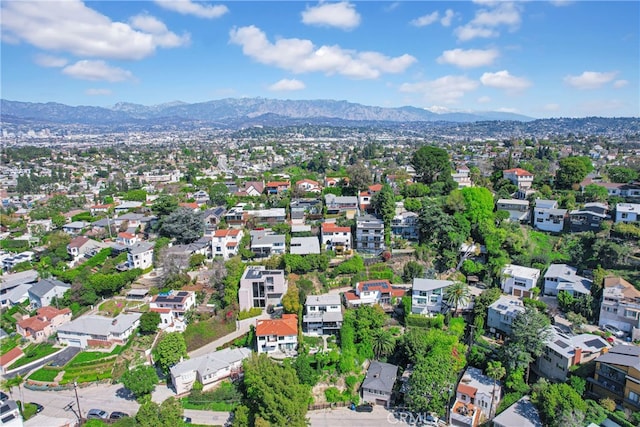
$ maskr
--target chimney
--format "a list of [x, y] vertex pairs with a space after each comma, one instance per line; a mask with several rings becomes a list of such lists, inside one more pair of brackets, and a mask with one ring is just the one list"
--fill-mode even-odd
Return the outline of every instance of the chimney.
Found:
[[116, 325], [118, 320], [117, 319], [113, 319], [111, 323], [112, 325]]
[[582, 355], [582, 351], [581, 347], [577, 347], [574, 349], [574, 353], [572, 365], [577, 365], [581, 363]]

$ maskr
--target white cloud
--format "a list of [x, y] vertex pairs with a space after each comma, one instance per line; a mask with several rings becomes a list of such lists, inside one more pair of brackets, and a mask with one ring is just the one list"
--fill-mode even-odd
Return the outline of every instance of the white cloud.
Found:
[[596, 89], [613, 80], [617, 74], [617, 72], [604, 72], [585, 71], [581, 75], [575, 76], [569, 75], [564, 78], [564, 81], [571, 86], [580, 89]]
[[475, 15], [474, 19], [467, 24], [456, 28], [455, 33], [460, 41], [467, 41], [476, 38], [487, 38], [500, 36], [497, 27], [506, 26], [512, 31], [514, 31], [520, 26], [521, 20], [521, 12], [520, 8], [516, 3], [504, 1], [497, 2], [491, 1], [477, 1], [476, 3], [489, 7], [478, 10]]
[[545, 105], [544, 104], [543, 109], [546, 111], [557, 111], [560, 109], [560, 105], [556, 103], [549, 103]]
[[86, 90], [85, 89], [85, 94], [91, 96], [109, 96], [113, 93], [110, 89], [98, 88], [90, 88]]
[[190, 0], [155, 0], [155, 3], [163, 8], [185, 15], [192, 15], [203, 18], [211, 19], [218, 18], [226, 14], [230, 10], [224, 5], [211, 5], [200, 3], [195, 3]]
[[479, 98], [478, 97], [477, 102], [481, 104], [485, 104], [491, 102], [491, 98], [488, 96], [483, 96]]
[[407, 54], [397, 57], [389, 57], [377, 52], [360, 52], [344, 49], [337, 45], [316, 47], [310, 40], [292, 38], [288, 39], [279, 39], [272, 43], [267, 39], [265, 32], [254, 26], [235, 28], [230, 31], [230, 42], [242, 46], [243, 53], [260, 63], [277, 67], [295, 73], [322, 72], [328, 75], [338, 74], [357, 79], [374, 79], [385, 73], [398, 73], [402, 72], [416, 61], [414, 57]]
[[445, 27], [449, 27], [455, 14], [452, 9], [447, 9], [445, 12], [444, 16], [440, 19], [441, 24]]
[[451, 109], [445, 106], [433, 105], [432, 106], [423, 108], [426, 110], [437, 114], [439, 114], [448, 113], [452, 111]]
[[572, 0], [551, 0], [550, 2], [553, 6], [560, 7], [567, 6], [572, 4], [575, 2]]
[[452, 104], [456, 102], [468, 92], [476, 90], [478, 86], [478, 82], [465, 76], [453, 76], [449, 75], [430, 81], [426, 81], [415, 83], [403, 83], [399, 88], [400, 92], [417, 93], [422, 94], [426, 101], [441, 104]]
[[295, 91], [305, 89], [306, 85], [302, 81], [294, 79], [283, 79], [269, 86], [268, 89], [271, 91]]
[[487, 66], [493, 64], [494, 60], [499, 56], [499, 52], [495, 49], [489, 49], [485, 50], [475, 49], [466, 50], [460, 49], [454, 49], [445, 51], [444, 51], [441, 56], [437, 58], [437, 62], [441, 64], [448, 64], [463, 68], [470, 68], [483, 66]]
[[328, 3], [320, 2], [317, 6], [309, 7], [302, 13], [302, 23], [309, 25], [336, 27], [345, 30], [350, 30], [356, 28], [360, 23], [361, 17], [355, 9], [355, 5], [345, 1], [338, 3]]
[[430, 25], [438, 21], [439, 17], [439, 11], [435, 11], [430, 14], [425, 15], [417, 18], [410, 21], [410, 24], [417, 27], [422, 27]]
[[[78, 56], [133, 60], [137, 60], [153, 55], [157, 48], [166, 48], [180, 46], [189, 43], [189, 34], [179, 36], [171, 32], [164, 26], [164, 32], [156, 32], [161, 28], [157, 21], [153, 27], [154, 31], [137, 30], [127, 23], [113, 21], [108, 17], [86, 6], [80, 0], [66, 0], [53, 2], [11, 1], [1, 2], [2, 26], [1, 30], [3, 39], [8, 38], [26, 42], [41, 49], [54, 51], [67, 52]], [[148, 16], [146, 29], [151, 28], [151, 21]]]
[[35, 63], [43, 67], [52, 68], [57, 68], [65, 66], [68, 62], [67, 59], [50, 55], [44, 54], [37, 54], [34, 58]]
[[109, 66], [105, 61], [99, 60], [80, 60], [74, 64], [66, 66], [62, 71], [65, 74], [78, 79], [94, 81], [98, 81], [102, 80], [110, 82], [117, 82], [134, 79], [133, 74], [129, 71], [119, 68]]
[[500, 89], [511, 91], [517, 91], [525, 89], [531, 86], [531, 82], [526, 79], [527, 78], [512, 76], [507, 70], [503, 70], [494, 73], [486, 72], [481, 76], [480, 80], [483, 85]]
[[622, 88], [628, 85], [629, 82], [626, 80], [617, 80], [613, 83], [613, 87], [617, 89]]

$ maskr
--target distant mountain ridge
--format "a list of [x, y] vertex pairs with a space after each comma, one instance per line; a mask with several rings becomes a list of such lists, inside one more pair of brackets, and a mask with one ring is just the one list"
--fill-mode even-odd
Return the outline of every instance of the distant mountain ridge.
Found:
[[44, 103], [35, 103], [5, 100], [0, 100], [1, 121], [7, 123], [16, 120], [31, 120], [70, 124], [104, 125], [134, 123], [170, 118], [174, 121], [190, 121], [220, 125], [251, 121], [252, 119], [274, 117], [279, 123], [291, 119], [293, 123], [306, 119], [313, 121], [323, 120], [377, 122], [454, 122], [465, 123], [500, 120], [528, 122], [536, 119], [522, 115], [500, 112], [476, 112], [472, 113], [456, 112], [438, 114], [424, 109], [410, 106], [395, 108], [369, 106], [345, 101], [327, 100], [281, 100], [261, 98], [228, 98], [224, 99], [191, 104], [178, 101], [151, 106], [121, 102], [110, 108], [90, 106], [71, 106], [54, 102]]

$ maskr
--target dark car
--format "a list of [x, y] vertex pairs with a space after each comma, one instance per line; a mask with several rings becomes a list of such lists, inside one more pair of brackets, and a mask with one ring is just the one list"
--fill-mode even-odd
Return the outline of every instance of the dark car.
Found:
[[108, 415], [109, 415], [106, 411], [99, 409], [90, 409], [87, 414], [86, 418], [89, 419], [108, 419]]
[[360, 405], [356, 406], [355, 411], [358, 412], [372, 412], [373, 410], [373, 406], [370, 404], [362, 404], [364, 405]]
[[115, 411], [110, 414], [109, 419], [115, 420], [124, 418], [129, 417], [129, 414], [119, 411]]
[[186, 424], [191, 424], [192, 422], [192, 418], [187, 416], [183, 416], [183, 422]]
[[9, 399], [9, 397], [6, 393], [2, 392], [0, 392], [0, 403], [4, 402]]
[[35, 406], [36, 408], [36, 413], [39, 413], [43, 411], [44, 407], [40, 404], [34, 402], [30, 402], [30, 404]]

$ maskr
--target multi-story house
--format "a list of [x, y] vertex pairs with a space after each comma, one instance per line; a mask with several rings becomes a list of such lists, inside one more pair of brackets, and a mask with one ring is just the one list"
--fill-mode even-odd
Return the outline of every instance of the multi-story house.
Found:
[[50, 306], [47, 306], [38, 308], [36, 316], [30, 317], [25, 317], [16, 323], [16, 332], [23, 337], [35, 343], [40, 343], [45, 341], [57, 331], [58, 327], [71, 321], [72, 315], [71, 311], [68, 307], [60, 310]]
[[324, 182], [324, 187], [335, 187], [339, 186], [342, 181], [349, 183], [349, 178], [347, 177], [325, 177]]
[[382, 220], [370, 215], [356, 217], [356, 226], [355, 249], [362, 252], [377, 253], [382, 251], [385, 249], [384, 238], [384, 223]]
[[303, 317], [303, 332], [316, 335], [329, 335], [338, 333], [342, 325], [343, 320], [341, 299], [339, 294], [326, 294], [322, 295], [308, 295], [305, 302], [305, 314]]
[[2, 268], [5, 272], [13, 270], [17, 265], [27, 262], [30, 262], [34, 260], [35, 253], [32, 251], [24, 251], [17, 254], [4, 254], [0, 255], [0, 259], [2, 263]]
[[273, 181], [271, 182], [267, 182], [265, 188], [267, 194], [281, 194], [289, 190], [290, 186], [290, 182], [288, 181]]
[[361, 192], [358, 197], [360, 212], [367, 212], [370, 208], [373, 197], [376, 193], [380, 192], [382, 188], [382, 184], [373, 184], [368, 187], [368, 189]]
[[577, 268], [563, 264], [551, 264], [544, 275], [544, 295], [550, 295], [557, 296], [558, 292], [563, 291], [567, 292], [573, 296], [577, 297], [583, 295], [589, 295], [592, 281], [577, 274]]
[[240, 196], [250, 196], [257, 197], [263, 194], [265, 187], [264, 182], [253, 181], [245, 182], [243, 188], [236, 192], [235, 191], [235, 195]]
[[177, 291], [179, 292], [170, 291], [169, 293], [156, 295], [151, 300], [149, 306], [150, 311], [159, 313], [161, 318], [160, 325], [161, 329], [171, 328], [176, 331], [183, 331], [186, 327], [184, 319], [185, 313], [196, 306], [196, 296], [195, 292], [189, 291]]
[[640, 339], [640, 291], [635, 288], [632, 284], [619, 277], [606, 277], [604, 280], [604, 286], [599, 319], [599, 326], [610, 324], [628, 333], [632, 339]]
[[529, 200], [509, 199], [499, 199], [496, 204], [496, 211], [506, 211], [509, 215], [509, 220], [515, 222], [528, 222], [530, 217]]
[[338, 226], [334, 223], [324, 222], [321, 227], [321, 242], [325, 245], [326, 249], [336, 252], [336, 254], [340, 255], [351, 250], [352, 246], [352, 239], [351, 228], [347, 226], [342, 227]]
[[320, 254], [320, 246], [319, 241], [317, 236], [305, 237], [297, 237], [293, 236], [295, 237], [291, 237], [290, 244], [290, 254], [304, 255], [315, 254]]
[[499, 299], [489, 306], [487, 316], [487, 326], [492, 334], [502, 338], [509, 336], [512, 332], [512, 323], [518, 314], [525, 311], [522, 301], [518, 298], [506, 295], [501, 295]]
[[308, 179], [303, 179], [296, 182], [295, 185], [298, 191], [306, 193], [320, 193], [322, 190], [320, 183], [316, 181]]
[[609, 218], [608, 213], [608, 206], [602, 203], [595, 203], [586, 203], [582, 209], [576, 210], [571, 210], [569, 213], [569, 223], [570, 231], [573, 232], [592, 231], [597, 232], [601, 230], [602, 224], [603, 221]]
[[542, 355], [535, 361], [535, 369], [539, 375], [554, 381], [566, 381], [569, 373], [573, 366], [588, 362], [605, 353], [610, 347], [606, 340], [598, 336], [592, 334], [568, 335], [556, 328], [552, 328], [552, 332], [546, 343]]
[[116, 215], [124, 214], [130, 211], [130, 210], [134, 210], [139, 208], [143, 206], [143, 202], [135, 201], [126, 201], [114, 207], [114, 211]]
[[363, 401], [372, 403], [386, 407], [389, 405], [395, 382], [396, 383], [398, 366], [373, 360], [370, 364], [365, 378], [361, 386]]
[[640, 347], [633, 345], [617, 345], [604, 354], [595, 359], [596, 365], [594, 376], [593, 378], [588, 378], [590, 385], [591, 392], [600, 398], [610, 398], [619, 403], [624, 407], [633, 411], [640, 411]]
[[240, 204], [235, 206], [228, 210], [224, 216], [224, 220], [230, 228], [243, 228], [246, 224], [249, 218], [249, 213], [244, 211], [244, 204]]
[[263, 266], [249, 266], [246, 269], [240, 281], [240, 285], [238, 293], [240, 310], [248, 310], [255, 307], [261, 308], [265, 308], [270, 305], [277, 305], [281, 303], [282, 297], [286, 292], [288, 287], [283, 270], [268, 270]]
[[212, 247], [212, 253], [214, 257], [219, 256], [226, 260], [238, 254], [240, 243], [244, 235], [243, 229], [223, 229], [221, 230], [216, 230], [213, 235], [211, 243]]
[[128, 248], [127, 257], [127, 264], [130, 269], [138, 268], [145, 270], [153, 266], [153, 260], [154, 246], [151, 242], [143, 242], [136, 243]]
[[533, 289], [537, 286], [537, 282], [542, 272], [538, 269], [509, 264], [502, 269], [502, 290], [506, 293], [517, 297], [526, 298], [524, 297], [531, 298], [535, 296]]
[[407, 211], [396, 215], [393, 219], [391, 225], [391, 232], [393, 236], [399, 237], [408, 240], [419, 240], [419, 234], [418, 213]]
[[393, 297], [403, 297], [406, 290], [402, 289], [393, 288], [388, 280], [379, 280], [375, 279], [373, 280], [362, 281], [357, 283], [355, 289], [344, 293], [344, 295], [346, 302], [349, 306], [368, 305], [380, 304], [381, 305], [387, 305], [391, 303]]
[[89, 223], [84, 221], [75, 221], [64, 225], [63, 224], [62, 231], [72, 236], [76, 236], [82, 233], [83, 230], [88, 226], [89, 226]]
[[450, 414], [451, 425], [463, 427], [475, 427], [481, 424], [482, 421], [488, 419], [494, 415], [500, 401], [502, 388], [498, 381], [494, 386], [494, 381], [482, 373], [480, 369], [472, 367], [468, 367], [465, 371], [456, 388], [456, 399], [451, 409]]
[[84, 348], [91, 347], [109, 347], [115, 344], [124, 344], [132, 334], [134, 330], [138, 327], [141, 314], [137, 313], [122, 313], [113, 318], [94, 315], [82, 316], [66, 324], [59, 326], [58, 331], [58, 339], [60, 343], [68, 346]]
[[535, 228], [545, 231], [559, 233], [563, 231], [567, 214], [567, 209], [558, 209], [558, 201], [552, 200], [536, 199], [534, 210], [534, 220], [533, 224]]
[[125, 232], [119, 232], [116, 238], [116, 243], [125, 246], [132, 246], [136, 243], [141, 241], [141, 240], [136, 234]]
[[638, 216], [640, 212], [640, 204], [626, 203], [616, 203], [616, 209], [615, 222], [618, 223], [619, 222], [630, 223], [640, 221]]
[[333, 194], [325, 194], [325, 203], [327, 210], [326, 209], [327, 214], [332, 215], [338, 214], [343, 212], [350, 216], [354, 215], [358, 210], [358, 197], [354, 196], [337, 196]]
[[284, 254], [286, 250], [285, 235], [279, 235], [275, 234], [269, 229], [265, 230], [250, 230], [251, 240], [251, 250], [257, 258], [267, 258], [273, 255], [279, 255]]
[[246, 211], [250, 218], [252, 218], [255, 225], [259, 225], [262, 224], [266, 225], [281, 224], [286, 222], [286, 213], [285, 208], [269, 208], [271, 209], [266, 209], [250, 210]]
[[443, 302], [443, 298], [446, 288], [455, 282], [447, 280], [438, 280], [432, 279], [414, 278], [412, 289], [412, 313], [426, 315], [431, 315], [445, 312], [449, 307]]
[[517, 186], [521, 190], [527, 190], [531, 188], [533, 183], [534, 178], [533, 174], [523, 169], [519, 168], [512, 168], [514, 169], [503, 170], [503, 178], [508, 180]]
[[263, 353], [271, 354], [276, 353], [293, 356], [297, 347], [298, 323], [297, 315], [293, 314], [283, 314], [282, 318], [278, 319], [261, 320], [257, 320], [255, 330], [258, 354]]
[[36, 308], [49, 306], [54, 298], [61, 298], [67, 290], [71, 289], [71, 285], [52, 278], [47, 278], [39, 281], [31, 286], [28, 291], [29, 300], [32, 307]]
[[465, 165], [458, 165], [455, 170], [456, 171], [451, 174], [453, 179], [458, 185], [459, 189], [470, 187], [473, 185], [471, 181], [470, 174], [470, 169]]

